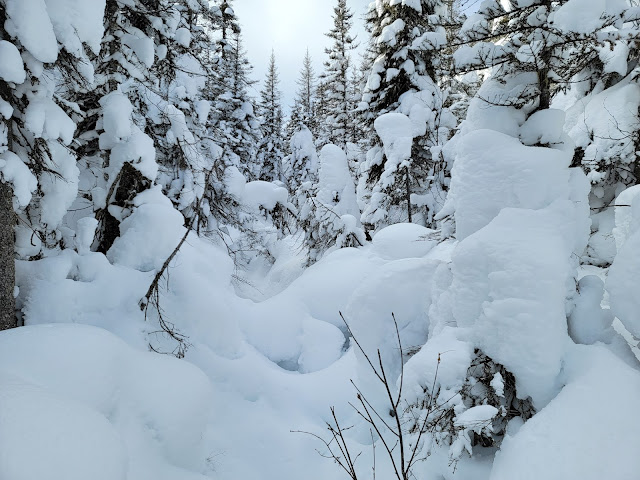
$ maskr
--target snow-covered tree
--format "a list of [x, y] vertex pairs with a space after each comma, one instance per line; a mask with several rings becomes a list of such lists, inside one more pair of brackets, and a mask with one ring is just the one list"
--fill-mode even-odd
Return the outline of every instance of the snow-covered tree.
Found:
[[205, 7], [197, 2], [193, 2], [193, 8], [180, 9], [169, 1], [144, 2], [136, 0], [125, 4], [116, 0], [107, 0], [104, 19], [105, 33], [99, 54], [93, 60], [96, 73], [96, 83], [89, 88], [78, 89], [73, 95], [73, 101], [78, 104], [83, 113], [79, 118], [77, 149], [83, 181], [83, 194], [76, 207], [93, 209], [99, 225], [93, 248], [105, 253], [119, 235], [119, 224], [130, 212], [134, 196], [154, 183], [157, 173], [156, 146], [162, 148], [162, 138], [166, 130], [159, 127], [163, 122], [160, 118], [169, 99], [168, 85], [175, 79], [181, 57], [191, 42], [191, 33], [185, 25]]
[[263, 88], [260, 92], [260, 99], [257, 110], [262, 118], [262, 137], [258, 152], [258, 163], [260, 168], [259, 179], [267, 181], [282, 180], [282, 159], [284, 155], [283, 120], [283, 114], [281, 102], [282, 93], [279, 89], [279, 78], [276, 64], [275, 53], [272, 51]]
[[62, 8], [47, 9], [43, 1], [34, 4], [10, 0], [1, 0], [0, 5], [0, 94], [0, 211], [3, 248], [0, 263], [3, 272], [0, 293], [0, 329], [15, 326], [14, 307], [14, 251], [21, 259], [35, 259], [74, 244], [74, 230], [62, 227], [63, 218], [78, 194], [79, 174], [75, 156], [69, 146], [74, 138], [77, 124], [71, 118], [79, 109], [68, 100], [69, 93], [93, 83], [95, 77], [90, 58], [98, 54], [103, 33], [104, 2], [96, 2], [79, 9], [76, 16], [69, 17]]
[[[455, 119], [443, 105], [445, 98], [438, 84], [440, 77], [438, 52], [446, 43], [445, 23], [447, 14], [446, 6], [439, 0], [424, 0], [417, 2], [396, 2], [384, 0], [372, 5], [367, 18], [368, 26], [373, 39], [369, 55], [374, 58], [363, 96], [364, 105], [360, 107], [369, 123], [372, 136], [359, 185], [359, 194], [363, 207], [363, 222], [373, 230], [389, 224], [408, 221], [431, 225], [435, 214], [443, 204], [446, 188], [447, 167], [440, 156], [438, 147], [444, 144], [456, 123]], [[378, 117], [391, 112], [401, 113], [411, 118], [411, 152], [400, 164], [389, 158], [381, 134], [373, 126]]]
[[298, 200], [300, 205], [299, 218], [300, 223], [305, 233], [305, 242], [309, 250], [308, 257], [308, 264], [314, 263], [328, 251], [338, 248], [360, 246], [365, 243], [365, 235], [358, 220], [359, 212], [356, 200], [354, 183], [350, 173], [346, 154], [336, 145], [328, 144], [323, 147], [320, 153], [318, 178], [317, 183], [302, 182], [299, 194], [302, 198]]
[[355, 49], [357, 45], [355, 39], [351, 34], [351, 30], [353, 23], [353, 14], [347, 5], [347, 0], [337, 0], [337, 4], [334, 8], [332, 29], [326, 35], [332, 40], [332, 45], [325, 50], [328, 57], [324, 64], [325, 69], [324, 76], [321, 82], [326, 90], [326, 105], [323, 112], [322, 121], [326, 123], [328, 131], [328, 141], [345, 149], [349, 140], [352, 131], [353, 115], [355, 105], [349, 91], [351, 70], [353, 66], [350, 52]]
[[[573, 144], [565, 132], [565, 112], [551, 105], [561, 86], [568, 84], [598, 53], [597, 40], [609, 41], [617, 36], [614, 27], [624, 18], [625, 2], [611, 2], [608, 9], [578, 0], [558, 2], [524, 0], [505, 2], [484, 2], [477, 14], [470, 16], [461, 29], [463, 46], [453, 55], [457, 73], [490, 68], [489, 76], [469, 105], [467, 116], [455, 137], [444, 147], [444, 157], [453, 163], [451, 186], [446, 203], [437, 217], [455, 219], [457, 244], [450, 265], [440, 270], [441, 291], [430, 311], [430, 337], [424, 349], [443, 348], [431, 331], [443, 333], [449, 324], [465, 329], [465, 339], [470, 339], [468, 361], [458, 376], [460, 403], [454, 410], [454, 425], [464, 425], [465, 410], [472, 405], [492, 406], [488, 420], [495, 435], [485, 444], [481, 430], [458, 434], [449, 451], [452, 460], [473, 452], [476, 445], [500, 445], [504, 431], [503, 419], [514, 414], [520, 424], [556, 397], [569, 353], [564, 345], [570, 344], [567, 317], [580, 301], [576, 289], [577, 266], [589, 236], [588, 182], [580, 168], [572, 168]], [[610, 324], [598, 319], [597, 336], [603, 336]], [[424, 397], [438, 404], [437, 387]], [[505, 380], [512, 375], [511, 392], [507, 395]], [[471, 383], [480, 395], [464, 388]], [[598, 306], [603, 291], [593, 299]], [[590, 282], [583, 282], [585, 295]]]
[[327, 78], [324, 72], [319, 75], [315, 91], [315, 103], [314, 108], [315, 118], [317, 118], [316, 127], [316, 146], [320, 148], [329, 142], [331, 127], [330, 123], [326, 121], [329, 115], [329, 95]]
[[638, 92], [638, 73], [635, 42], [629, 32], [634, 30], [633, 24], [628, 23], [617, 29], [609, 28], [607, 34], [618, 38], [612, 41], [596, 45], [589, 62], [582, 71], [575, 75], [561, 94], [563, 105], [567, 105], [567, 131], [576, 144], [574, 164], [582, 165], [592, 184], [591, 204], [594, 209], [599, 210], [609, 207], [622, 189], [640, 182], [640, 170], [637, 163], [637, 153], [640, 147], [640, 138], [637, 127], [640, 123]]
[[298, 204], [297, 200], [301, 196], [297, 193], [304, 183], [311, 182], [313, 185], [317, 180], [318, 158], [312, 132], [303, 124], [300, 129], [294, 133], [290, 141], [289, 149], [291, 153], [283, 160], [283, 180], [287, 184], [294, 199], [294, 203]]
[[209, 120], [213, 127], [213, 138], [223, 149], [220, 167], [221, 171], [230, 166], [236, 166], [248, 180], [256, 179], [259, 173], [256, 161], [256, 151], [260, 136], [260, 125], [256, 115], [253, 101], [249, 96], [248, 88], [255, 83], [250, 77], [253, 68], [247, 58], [244, 50], [240, 33], [227, 34], [226, 39], [219, 40], [224, 43], [224, 47], [220, 47], [224, 55], [220, 57], [216, 72], [217, 76], [206, 96], [213, 103]]
[[300, 129], [304, 125], [315, 135], [317, 128], [318, 120], [316, 117], [315, 99], [316, 91], [316, 78], [311, 57], [307, 48], [303, 62], [303, 66], [296, 82], [298, 87], [287, 128], [288, 137], [290, 140], [294, 133]]

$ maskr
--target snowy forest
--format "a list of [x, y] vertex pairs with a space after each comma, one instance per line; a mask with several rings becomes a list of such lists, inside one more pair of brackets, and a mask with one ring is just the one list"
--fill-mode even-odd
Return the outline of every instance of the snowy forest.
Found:
[[[273, 50], [264, 79], [255, 77], [236, 4], [247, 0], [0, 0], [0, 480], [636, 480], [640, 479], [640, 254], [640, 7], [635, 0], [375, 0], [361, 13], [344, 0], [314, 0], [333, 4], [324, 58], [300, 57], [296, 91], [283, 91], [278, 50]], [[355, 21], [364, 21], [366, 37], [353, 33]]]

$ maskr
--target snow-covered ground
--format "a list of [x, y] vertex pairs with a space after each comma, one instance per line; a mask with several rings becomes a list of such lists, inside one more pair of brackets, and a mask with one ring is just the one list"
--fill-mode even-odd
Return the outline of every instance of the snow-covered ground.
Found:
[[[240, 27], [228, 2], [184, 1], [149, 4], [135, 0], [0, 0], [0, 87], [0, 169], [3, 201], [4, 234], [15, 224], [15, 302], [23, 326], [0, 332], [0, 480], [324, 480], [350, 477], [354, 480], [637, 480], [640, 476], [640, 349], [640, 294], [640, 188], [637, 184], [638, 67], [631, 49], [639, 11], [622, 0], [595, 0], [486, 2], [460, 26], [462, 46], [443, 64], [435, 61], [447, 37], [442, 25], [446, 4], [423, 0], [378, 0], [370, 14], [379, 17], [371, 47], [385, 49], [373, 63], [359, 112], [368, 111], [370, 132], [353, 142], [338, 138], [337, 112], [353, 111], [346, 103], [323, 117], [324, 139], [315, 139], [309, 128], [293, 124], [289, 155], [265, 164], [264, 134], [265, 102], [255, 111], [239, 36], [227, 43]], [[446, 107], [435, 69], [484, 70], [482, 86], [459, 95], [467, 115], [459, 124]], [[413, 80], [403, 93], [389, 87], [402, 70], [383, 66], [387, 52]], [[325, 85], [330, 105], [348, 85], [344, 76]], [[347, 61], [337, 45], [330, 57], [334, 74]], [[343, 15], [342, 48], [349, 31], [345, 1], [334, 12]], [[385, 48], [400, 45], [411, 21], [413, 41], [393, 53]], [[567, 54], [593, 59], [594, 66], [575, 61]], [[11, 304], [11, 280], [1, 298]], [[408, 21], [385, 14], [402, 11]]]
[[[442, 355], [437, 380], [442, 389], [453, 391], [465, 375], [472, 354], [471, 331], [433, 324], [448, 295], [441, 287], [453, 251], [455, 269], [465, 256], [454, 241], [438, 243], [430, 230], [415, 225], [401, 224], [382, 230], [367, 248], [336, 250], [303, 273], [293, 254], [285, 255], [278, 274], [267, 277], [276, 293], [257, 302], [236, 295], [231, 280], [233, 265], [221, 249], [193, 236], [172, 264], [169, 283], [161, 298], [164, 314], [193, 344], [183, 360], [147, 352], [147, 341], [160, 351], [170, 351], [172, 343], [156, 333], [156, 321], [144, 318], [137, 305], [151, 275], [109, 262], [97, 252], [19, 264], [27, 327], [0, 334], [0, 442], [3, 446], [0, 477], [13, 480], [133, 479], [260, 478], [337, 478], [345, 473], [315, 451], [324, 452], [322, 443], [308, 433], [326, 437], [331, 406], [335, 406], [341, 425], [356, 425], [347, 435], [353, 452], [362, 452], [357, 464], [364, 479], [372, 472], [371, 435], [348, 404], [356, 399], [351, 379], [368, 394], [373, 404], [383, 405], [385, 392], [373, 383], [363, 357], [346, 340], [341, 311], [366, 351], [380, 350], [389, 372], [398, 373], [398, 352], [390, 313], [395, 313], [403, 346], [420, 351], [405, 364], [405, 402], [420, 398], [423, 385], [432, 383], [437, 356]], [[448, 445], [433, 446], [430, 457], [415, 468], [420, 478], [482, 479], [523, 478], [540, 479], [634, 479], [639, 467], [635, 439], [640, 423], [634, 404], [640, 389], [640, 375], [604, 346], [577, 346], [568, 340], [558, 347], [558, 380], [543, 391], [536, 381], [555, 360], [545, 344], [531, 360], [519, 349], [510, 367], [515, 370], [537, 361], [540, 366], [528, 373], [538, 413], [521, 427], [514, 423], [493, 463], [494, 450], [482, 448], [452, 465]], [[141, 258], [148, 230], [129, 230], [109, 256], [122, 259]], [[376, 474], [381, 477], [390, 467], [378, 444]], [[158, 260], [165, 254], [159, 245]]]

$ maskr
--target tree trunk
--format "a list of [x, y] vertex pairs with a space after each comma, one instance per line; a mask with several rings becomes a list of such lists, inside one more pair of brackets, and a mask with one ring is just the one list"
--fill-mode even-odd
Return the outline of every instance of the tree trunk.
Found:
[[14, 233], [15, 217], [13, 209], [12, 190], [9, 184], [0, 181], [0, 330], [6, 330], [17, 326], [15, 311], [14, 289], [15, 284]]
[[408, 167], [405, 167], [406, 181], [406, 196], [408, 215], [408, 222], [412, 224], [412, 208], [411, 201], [410, 180], [409, 171]]

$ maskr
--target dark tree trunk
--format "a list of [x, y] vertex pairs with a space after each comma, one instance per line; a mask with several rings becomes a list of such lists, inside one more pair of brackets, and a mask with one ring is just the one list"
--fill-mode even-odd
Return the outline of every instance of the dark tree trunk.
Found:
[[96, 217], [99, 223], [98, 231], [92, 247], [94, 251], [106, 254], [120, 233], [119, 227], [121, 223], [108, 212], [108, 206], [111, 204], [122, 207], [128, 207], [132, 205], [132, 201], [138, 193], [150, 188], [151, 182], [147, 179], [134, 167], [129, 162], [125, 162], [120, 172], [115, 180], [107, 197], [107, 206], [103, 209], [97, 212]]
[[408, 218], [408, 222], [412, 224], [412, 208], [411, 201], [410, 180], [409, 171], [408, 167], [405, 167], [406, 185], [406, 198], [407, 204]]
[[9, 184], [0, 181], [0, 330], [6, 330], [17, 326], [15, 311], [14, 289], [15, 284], [14, 233], [15, 217], [13, 209], [12, 190]]

